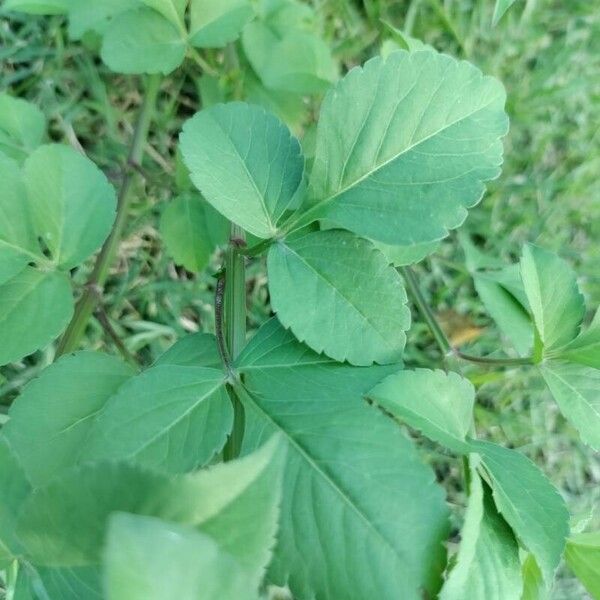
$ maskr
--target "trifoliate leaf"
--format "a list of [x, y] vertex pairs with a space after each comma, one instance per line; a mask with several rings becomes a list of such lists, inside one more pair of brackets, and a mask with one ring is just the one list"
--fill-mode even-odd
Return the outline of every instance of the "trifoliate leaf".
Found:
[[225, 382], [222, 370], [199, 367], [169, 365], [163, 364], [149, 369], [125, 383], [107, 403], [96, 419], [83, 451], [83, 456], [89, 460], [127, 460], [173, 472], [185, 472], [206, 464], [224, 445], [232, 424], [232, 406], [224, 387]]
[[316, 157], [310, 179], [311, 218], [324, 218], [356, 233], [389, 244], [409, 245], [440, 240], [463, 222], [469, 208], [478, 203], [484, 192], [484, 182], [499, 176], [502, 159], [501, 137], [507, 132], [508, 120], [504, 110], [505, 92], [497, 80], [484, 76], [471, 64], [429, 51], [410, 53], [398, 50], [385, 60], [377, 58], [350, 72], [328, 93], [322, 107], [318, 128]]
[[134, 375], [134, 370], [117, 358], [95, 352], [81, 352], [65, 356], [44, 370], [38, 378], [30, 382], [12, 405], [10, 411], [10, 419], [3, 431], [13, 451], [25, 469], [30, 480], [36, 486], [44, 485], [62, 471], [77, 464], [85, 447], [95, 419], [107, 401], [125, 381]]
[[446, 373], [439, 370], [418, 369], [400, 371], [386, 378], [368, 393], [368, 397], [395, 417], [415, 428], [431, 439], [459, 453], [469, 452], [466, 437], [472, 423], [475, 394], [473, 386], [469, 381], [452, 372]]
[[340, 362], [346, 360], [355, 365], [396, 362], [400, 360], [406, 339], [405, 332], [410, 324], [410, 313], [406, 303], [407, 299], [402, 279], [381, 253], [368, 241], [340, 229], [314, 232], [278, 242], [270, 248], [268, 256], [269, 287], [273, 309], [282, 323], [293, 331], [296, 337], [318, 352], [323, 352]]

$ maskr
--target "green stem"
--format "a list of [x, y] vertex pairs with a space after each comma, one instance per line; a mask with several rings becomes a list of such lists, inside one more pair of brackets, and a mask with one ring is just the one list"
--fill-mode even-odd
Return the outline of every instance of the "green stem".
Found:
[[408, 265], [400, 268], [405, 280], [408, 289], [413, 301], [432, 333], [444, 357], [451, 353], [452, 347], [446, 335], [437, 320], [433, 312], [427, 303], [420, 289], [415, 273]]
[[400, 268], [406, 282], [408, 289], [413, 301], [432, 333], [436, 342], [445, 358], [451, 354], [465, 361], [485, 366], [495, 367], [533, 365], [535, 360], [531, 357], [517, 358], [500, 358], [480, 357], [474, 356], [464, 353], [453, 347], [423, 295], [420, 289], [415, 273], [409, 266]]
[[[244, 231], [232, 223], [230, 235], [230, 242], [226, 257], [225, 272], [226, 282], [224, 304], [224, 322], [225, 328], [224, 337], [231, 362], [235, 360], [245, 345], [246, 339], [246, 292], [245, 269], [245, 257], [241, 248], [245, 241]], [[234, 420], [232, 432], [224, 448], [223, 455], [225, 461], [237, 458], [240, 453], [245, 427], [245, 419], [243, 407], [235, 391], [230, 389], [230, 395], [234, 410]]]
[[72, 319], [59, 343], [56, 354], [56, 358], [76, 349], [85, 331], [86, 326], [98, 303], [112, 265], [116, 256], [126, 223], [131, 202], [133, 184], [137, 169], [141, 163], [151, 122], [155, 111], [156, 100], [160, 86], [160, 77], [155, 75], [148, 78], [147, 86], [135, 128], [128, 158], [128, 164], [124, 173], [119, 193], [116, 219], [111, 233], [105, 242], [96, 260], [94, 268], [78, 302]]

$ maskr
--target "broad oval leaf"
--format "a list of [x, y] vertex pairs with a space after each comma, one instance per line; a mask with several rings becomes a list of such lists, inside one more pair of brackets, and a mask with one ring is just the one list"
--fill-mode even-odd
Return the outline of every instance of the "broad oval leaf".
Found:
[[65, 270], [77, 266], [97, 250], [109, 234], [115, 217], [116, 203], [116, 194], [106, 177], [91, 161], [68, 146], [54, 144], [42, 146], [32, 153], [24, 163], [24, 175], [30, 208], [34, 221], [36, 232], [50, 252], [53, 262]]
[[163, 521], [154, 517], [139, 516], [125, 513], [117, 513], [111, 517], [104, 556], [107, 600], [163, 600], [170, 597], [179, 600], [234, 600], [259, 598], [246, 573], [233, 557], [222, 550], [212, 538], [192, 528]]
[[490, 489], [482, 483], [477, 473], [473, 468], [471, 480], [469, 501], [461, 534], [461, 540], [456, 564], [453, 568], [439, 596], [440, 600], [521, 600], [522, 584], [521, 569], [518, 544], [512, 531], [495, 507]]
[[471, 441], [472, 451], [481, 454], [483, 465], [490, 479], [496, 506], [522, 543], [534, 556], [543, 574], [546, 586], [550, 586], [564, 549], [566, 537], [569, 532], [569, 514], [564, 501], [556, 489], [534, 463], [521, 453], [486, 441]]
[[170, 476], [145, 470], [127, 463], [91, 463], [71, 470], [31, 494], [20, 513], [17, 530], [29, 561], [38, 567], [75, 569], [99, 565], [109, 516], [117, 511], [162, 518], [166, 520], [197, 527], [212, 537], [245, 567], [253, 581], [258, 585], [269, 559], [277, 524], [281, 473], [281, 443], [275, 438], [250, 456], [186, 476]]
[[292, 330], [296, 337], [318, 352], [323, 352], [337, 360], [359, 365], [396, 362], [400, 360], [406, 339], [405, 332], [410, 326], [410, 313], [406, 304], [407, 298], [402, 279], [381, 253], [368, 241], [342, 230], [329, 230], [309, 233], [275, 243], [269, 250], [268, 260], [269, 289], [273, 308], [282, 324]]
[[22, 99], [13, 97], [5, 93], [0, 93], [0, 151], [10, 157], [20, 161], [40, 145], [45, 133], [46, 123], [44, 115], [35, 105]]
[[377, 410], [367, 405], [362, 397], [376, 382], [392, 372], [397, 366], [357, 368], [339, 364], [315, 353], [300, 343], [274, 319], [263, 326], [239, 357], [238, 364], [246, 389], [239, 391], [244, 406], [247, 427], [243, 451], [250, 451], [275, 432], [281, 432], [288, 446], [285, 470], [281, 525], [269, 578], [274, 584], [289, 585], [296, 599], [363, 600], [367, 598], [421, 598], [421, 587], [434, 596], [444, 564], [443, 540], [447, 531], [447, 512], [441, 491], [436, 485], [431, 470], [421, 463], [414, 448], [393, 423]]
[[185, 124], [180, 139], [182, 153], [193, 182], [207, 200], [227, 218], [258, 237], [265, 238], [273, 237], [277, 231], [277, 225], [286, 211], [297, 207], [302, 198], [303, 188], [304, 160], [299, 142], [276, 117], [265, 112], [262, 108], [238, 102], [226, 104], [219, 104], [199, 112]]
[[578, 431], [582, 440], [596, 450], [600, 452], [600, 370], [583, 365], [564, 361], [551, 360], [543, 363], [541, 367], [541, 373], [553, 396], [560, 408], [561, 412]]
[[212, 254], [217, 246], [228, 241], [229, 224], [219, 213], [198, 194], [189, 193], [181, 196], [170, 202], [162, 213], [160, 223], [160, 234], [167, 248], [177, 264], [183, 265], [189, 272], [200, 272], [206, 267]]
[[95, 352], [80, 352], [62, 357], [44, 370], [38, 378], [30, 382], [12, 405], [9, 413], [10, 419], [3, 431], [13, 451], [23, 466], [30, 481], [36, 486], [44, 485], [62, 471], [77, 464], [85, 447], [95, 419], [107, 401], [125, 381], [134, 375], [134, 370], [117, 358]]
[[210, 0], [191, 0], [191, 8], [190, 43], [194, 46], [204, 48], [211, 48], [222, 47], [237, 39], [245, 25], [253, 18], [254, 14], [253, 6], [249, 0], [221, 0], [217, 2]]
[[433, 371], [426, 369], [400, 371], [389, 376], [368, 393], [368, 397], [391, 414], [417, 429], [431, 439], [459, 453], [467, 453], [469, 447], [466, 438], [472, 422], [475, 393], [472, 383], [453, 372]]
[[151, 74], [168, 74], [177, 68], [184, 60], [187, 47], [185, 38], [175, 25], [152, 8], [141, 8], [124, 12], [113, 19], [104, 36], [101, 54], [103, 60], [112, 71], [128, 74], [144, 73]]
[[409, 53], [398, 50], [385, 59], [376, 58], [351, 71], [328, 93], [322, 107], [318, 126], [316, 156], [310, 179], [311, 218], [324, 218], [360, 235], [386, 243], [405, 245], [440, 240], [465, 220], [468, 209], [478, 203], [484, 192], [484, 182], [499, 176], [502, 159], [501, 137], [507, 133], [508, 119], [504, 112], [505, 92], [498, 80], [484, 76], [474, 66], [431, 51]]
[[216, 369], [165, 364], [153, 367], [126, 382], [107, 403], [95, 422], [82, 455], [89, 460], [127, 460], [150, 466], [159, 467], [170, 472], [186, 472], [205, 464], [223, 447], [232, 425], [232, 406], [224, 386], [225, 379], [222, 371]]
[[0, 357], [0, 366], [20, 359], [46, 346], [62, 332], [71, 318], [73, 311], [73, 301], [71, 287], [68, 277], [64, 273], [39, 271], [31, 267], [27, 267], [12, 278], [0, 285]]
[[544, 353], [568, 344], [577, 336], [585, 313], [584, 299], [579, 290], [575, 274], [569, 265], [556, 255], [530, 243], [524, 247], [520, 265], [522, 279], [535, 324], [542, 343]]

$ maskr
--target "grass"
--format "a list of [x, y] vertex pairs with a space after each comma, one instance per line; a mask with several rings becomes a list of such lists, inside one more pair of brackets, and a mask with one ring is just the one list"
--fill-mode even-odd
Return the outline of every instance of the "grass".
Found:
[[[486, 72], [498, 76], [506, 85], [511, 124], [502, 176], [492, 184], [481, 205], [471, 212], [465, 227], [484, 252], [514, 263], [523, 242], [532, 241], [560, 252], [577, 270], [590, 307], [600, 305], [600, 78], [600, 12], [587, 0], [531, 0], [516, 2], [496, 28], [491, 28], [492, 0], [314, 0], [327, 37], [346, 70], [379, 52], [380, 45], [390, 34], [386, 22], [444, 51], [471, 60]], [[158, 120], [153, 127], [124, 242], [109, 280], [103, 304], [109, 320], [129, 350], [146, 365], [181, 335], [196, 330], [213, 331], [214, 272], [222, 259], [216, 255], [209, 271], [196, 277], [175, 266], [163, 250], [157, 230], [159, 213], [173, 193], [174, 152], [180, 124], [198, 108], [197, 87], [200, 70], [193, 66], [163, 83]], [[69, 43], [62, 18], [9, 17], [0, 9], [0, 87], [37, 103], [48, 117], [50, 138], [80, 146], [118, 183], [140, 96], [140, 81], [110, 74], [84, 46]], [[520, 448], [540, 464], [566, 497], [575, 521], [589, 520], [589, 528], [600, 528], [600, 513], [591, 511], [600, 501], [600, 459], [584, 446], [559, 413], [538, 379], [522, 369], [497, 371], [459, 364], [454, 366], [479, 385], [477, 420], [480, 431], [499, 441]], [[487, 316], [462, 265], [464, 256], [455, 235], [416, 270], [434, 309], [451, 335], [466, 340], [465, 347], [473, 354], [488, 355], [504, 343]], [[51, 349], [0, 370], [0, 401], [3, 414], [22, 385], [53, 359]], [[265, 272], [260, 260], [249, 265], [247, 286], [250, 330], [255, 329], [269, 314]], [[407, 363], [439, 366], [439, 355], [428, 329], [417, 321], [410, 333]], [[424, 448], [451, 491], [450, 500], [458, 505], [463, 502], [458, 464], [427, 443]], [[553, 593], [554, 600], [586, 597], [571, 575], [562, 571]], [[116, 352], [97, 321], [92, 321], [84, 344], [87, 348]], [[89, 271], [82, 269], [75, 278], [83, 284]]]

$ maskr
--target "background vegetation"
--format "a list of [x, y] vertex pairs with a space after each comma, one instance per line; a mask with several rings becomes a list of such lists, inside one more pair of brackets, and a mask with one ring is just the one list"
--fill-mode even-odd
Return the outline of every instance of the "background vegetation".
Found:
[[[507, 89], [511, 130], [507, 139], [503, 175], [491, 185], [481, 205], [471, 212], [465, 228], [481, 253], [506, 265], [517, 260], [522, 242], [531, 241], [558, 252], [575, 266], [590, 308], [600, 305], [600, 85], [600, 11], [588, 0], [532, 0], [516, 2], [495, 28], [491, 26], [493, 3], [489, 0], [314, 0], [324, 36], [345, 70], [373, 56], [391, 43], [402, 44], [393, 28], [471, 62], [502, 80]], [[214, 330], [212, 308], [215, 281], [210, 269], [198, 276], [176, 267], [162, 245], [158, 231], [160, 214], [169, 203], [176, 166], [174, 151], [181, 123], [199, 108], [200, 67], [187, 66], [162, 84], [157, 120], [152, 129], [126, 236], [106, 289], [103, 305], [106, 318], [128, 349], [143, 364], [148, 364], [185, 332]], [[10, 22], [0, 7], [0, 88], [36, 103], [48, 117], [50, 138], [80, 147], [112, 178], [118, 181], [126, 156], [141, 87], [137, 79], [113, 74], [82, 45], [69, 43], [63, 18], [37, 18], [11, 13]], [[600, 458], [580, 441], [540, 384], [528, 379], [517, 369], [500, 372], [471, 365], [461, 371], [480, 387], [477, 421], [496, 441], [518, 448], [535, 459], [562, 492], [575, 519], [593, 530], [600, 526], [600, 482]], [[477, 295], [465, 263], [464, 243], [455, 234], [417, 268], [421, 284], [452, 342], [477, 355], [493, 353], [501, 344], [501, 335]], [[52, 361], [51, 349], [0, 370], [0, 401], [3, 415], [22, 385]], [[263, 264], [251, 262], [247, 287], [251, 329], [256, 329], [270, 314]], [[441, 356], [425, 324], [411, 328], [406, 360], [440, 367]], [[451, 491], [450, 501], [460, 501], [460, 476], [440, 451], [424, 441], [439, 477]], [[227, 64], [227, 76], [219, 85], [233, 90], [243, 73], [220, 50], [209, 54], [212, 65]], [[116, 353], [98, 320], [91, 322], [84, 346]], [[566, 571], [555, 586], [554, 599], [585, 598], [584, 592]], [[296, 126], [309, 148], [312, 117]], [[82, 268], [75, 277], [83, 284], [89, 274]], [[213, 272], [222, 260], [215, 255]]]

